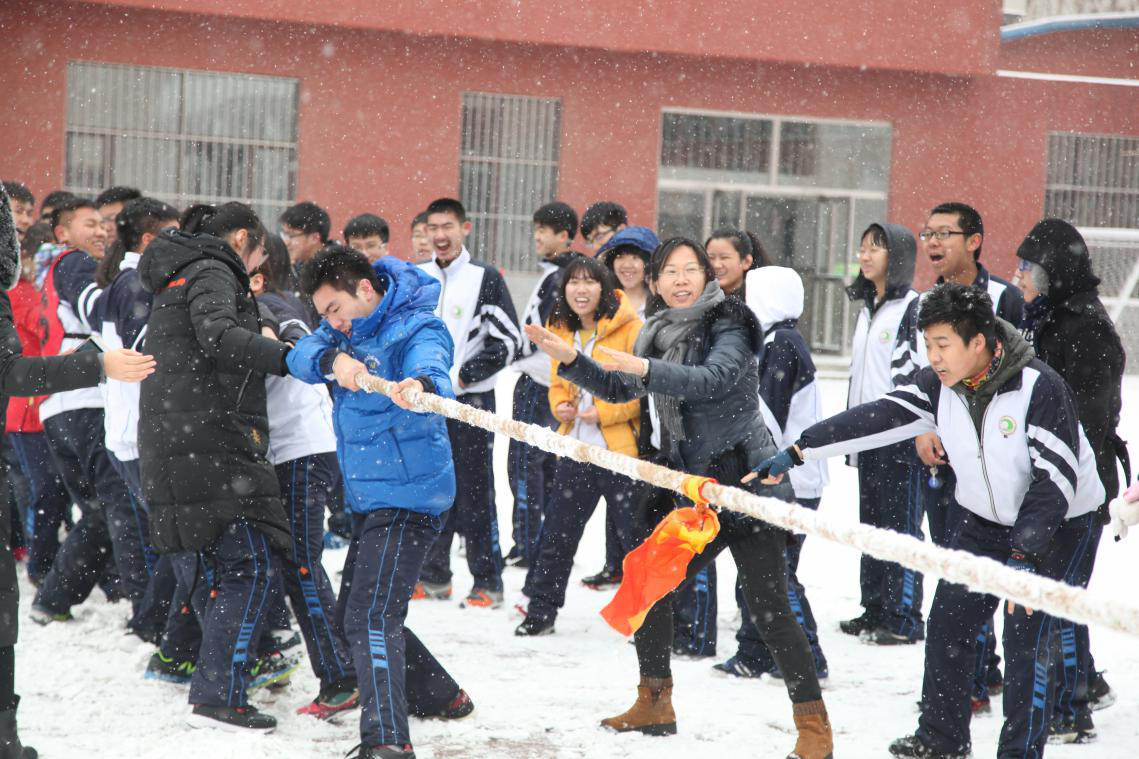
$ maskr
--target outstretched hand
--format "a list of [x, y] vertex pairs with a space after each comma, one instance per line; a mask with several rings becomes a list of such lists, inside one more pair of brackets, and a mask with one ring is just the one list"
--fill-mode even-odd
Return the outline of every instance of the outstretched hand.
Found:
[[774, 485], [781, 482], [785, 473], [794, 467], [803, 463], [803, 457], [797, 446], [791, 446], [780, 451], [775, 455], [762, 462], [752, 471], [742, 477], [740, 482], [745, 484], [750, 482], [758, 477], [762, 477], [761, 484]]
[[104, 372], [107, 378], [130, 383], [140, 382], [155, 371], [156, 362], [153, 356], [145, 355], [130, 349], [123, 348], [108, 351], [102, 354]]
[[552, 358], [563, 364], [572, 363], [576, 358], [577, 350], [553, 332], [539, 325], [531, 324], [525, 326], [524, 330], [528, 338], [540, 349]]
[[601, 362], [601, 366], [608, 371], [618, 371], [633, 374], [637, 376], [645, 376], [647, 360], [625, 352], [617, 350], [602, 345], [597, 349], [609, 359]]

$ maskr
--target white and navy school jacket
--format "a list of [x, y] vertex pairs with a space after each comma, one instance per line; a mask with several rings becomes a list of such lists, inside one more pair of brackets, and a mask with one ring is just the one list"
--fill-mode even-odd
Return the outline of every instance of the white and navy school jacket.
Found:
[[[76, 250], [75, 252], [62, 254], [51, 275], [59, 300], [57, 318], [65, 334], [58, 352], [62, 355], [76, 348], [84, 342], [85, 337], [101, 329], [95, 314], [95, 305], [101, 293], [95, 281], [97, 265], [97, 260], [84, 251]], [[97, 386], [52, 394], [40, 405], [40, 417], [43, 421], [62, 412], [92, 408], [103, 408], [104, 402], [102, 390]]]
[[[109, 286], [100, 294], [96, 307], [101, 336], [109, 349], [128, 348], [142, 352], [153, 296], [141, 284], [137, 271], [140, 254], [128, 251], [121, 262], [119, 272]], [[126, 383], [108, 378], [101, 386], [105, 411], [105, 447], [120, 461], [136, 460], [139, 456], [137, 431], [139, 416], [140, 383]]]
[[[816, 371], [807, 343], [797, 328], [797, 319], [790, 319], [772, 325], [765, 333], [764, 349], [759, 358], [759, 380], [760, 409], [774, 441], [780, 449], [794, 444], [805, 429], [819, 422], [822, 418], [821, 396], [816, 379]], [[796, 497], [809, 499], [820, 498], [829, 478], [826, 461], [821, 459], [807, 462], [791, 470], [789, 475]]]
[[[332, 401], [326, 386], [306, 383], [290, 375], [282, 377], [267, 375], [265, 379], [266, 385], [269, 432], [267, 458], [274, 466], [305, 457], [336, 451], [336, 440], [332, 418]], [[282, 340], [295, 342], [312, 333], [307, 321], [306, 307], [301, 300], [290, 294], [264, 293], [257, 297], [258, 305], [268, 310], [275, 322], [275, 330]]]
[[[918, 314], [924, 293], [911, 303], [900, 325], [891, 365], [894, 386], [911, 384], [918, 369], [929, 365], [924, 342], [923, 332], [917, 328]], [[1023, 295], [1020, 290], [1007, 281], [990, 274], [984, 266], [978, 263], [978, 273], [973, 286], [986, 291], [992, 300], [996, 316], [1017, 327], [1022, 321], [1024, 305]], [[943, 278], [939, 278], [938, 283], [944, 282]]]
[[[473, 260], [465, 246], [460, 255], [443, 269], [433, 260], [420, 266], [427, 273], [442, 283], [439, 303], [435, 312], [445, 323], [454, 343], [454, 362], [450, 374], [456, 396], [489, 391], [494, 388], [496, 375], [519, 354], [522, 341], [515, 309], [502, 275], [490, 265]], [[460, 388], [459, 379], [465, 387]]]
[[[527, 325], [546, 326], [558, 299], [560, 278], [565, 266], [581, 254], [571, 251], [567, 251], [541, 263], [542, 276], [529, 298], [523, 312], [523, 328]], [[513, 366], [519, 371], [527, 375], [537, 383], [549, 388], [551, 380], [551, 363], [548, 356], [526, 337], [524, 331], [520, 336], [521, 349]]]
[[1106, 498], [1097, 472], [1094, 455], [1081, 427], [1070, 388], [1056, 372], [1038, 359], [1033, 359], [998, 390], [984, 413], [980, 431], [973, 422], [964, 394], [943, 385], [930, 367], [919, 369], [912, 384], [897, 387], [882, 398], [856, 407], [805, 430], [798, 444], [807, 461], [880, 447], [934, 431], [939, 435], [957, 478], [955, 499], [963, 507], [984, 520], [1011, 528], [1010, 546], [1036, 556], [1044, 552], [1061, 521], [1093, 513]]

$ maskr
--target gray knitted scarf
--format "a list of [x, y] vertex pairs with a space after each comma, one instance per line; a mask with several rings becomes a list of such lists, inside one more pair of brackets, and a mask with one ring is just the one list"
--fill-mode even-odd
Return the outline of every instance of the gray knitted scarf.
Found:
[[[653, 315], [642, 327], [634, 346], [634, 354], [645, 359], [651, 357], [678, 364], [682, 363], [687, 353], [690, 336], [707, 312], [725, 299], [725, 295], [714, 278], [706, 286], [702, 294], [694, 304], [685, 308], [667, 308]], [[671, 395], [652, 393], [652, 398], [663, 429], [672, 441], [686, 440], [680, 409], [680, 399]]]

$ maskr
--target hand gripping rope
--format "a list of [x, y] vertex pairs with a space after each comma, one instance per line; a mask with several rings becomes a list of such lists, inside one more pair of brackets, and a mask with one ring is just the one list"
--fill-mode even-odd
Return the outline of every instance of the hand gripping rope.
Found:
[[[698, 503], [707, 502], [798, 532], [820, 537], [937, 577], [1041, 611], [1081, 623], [1098, 625], [1139, 637], [1139, 608], [1092, 594], [1081, 588], [1010, 568], [998, 562], [963, 551], [942, 548], [902, 534], [858, 524], [828, 522], [813, 511], [774, 498], [757, 496], [751, 493], [582, 442], [540, 426], [523, 423], [432, 394], [412, 389], [403, 394], [418, 410], [431, 412], [505, 436], [554, 454], [587, 463], [684, 495]], [[387, 393], [396, 384], [363, 372], [355, 380], [366, 392]]]

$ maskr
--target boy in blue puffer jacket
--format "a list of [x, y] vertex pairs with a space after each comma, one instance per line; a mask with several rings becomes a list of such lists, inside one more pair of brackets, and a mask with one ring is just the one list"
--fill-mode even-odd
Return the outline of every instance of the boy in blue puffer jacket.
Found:
[[[413, 411], [402, 393], [412, 387], [454, 398], [450, 378], [453, 344], [444, 323], [433, 313], [440, 294], [440, 283], [410, 264], [385, 256], [371, 265], [364, 255], [341, 245], [326, 246], [301, 272], [301, 287], [324, 320], [315, 333], [300, 340], [287, 359], [291, 374], [308, 383], [332, 382], [334, 430], [348, 504], [353, 516], [353, 536], [344, 570], [339, 605], [358, 680], [362, 713], [360, 757], [414, 757], [408, 730], [408, 713], [456, 719], [470, 714], [474, 707], [467, 695], [403, 622], [426, 554], [441, 531], [443, 514], [450, 508], [456, 492], [448, 429], [442, 417]], [[365, 371], [399, 383], [388, 397], [361, 392], [355, 378]]]

